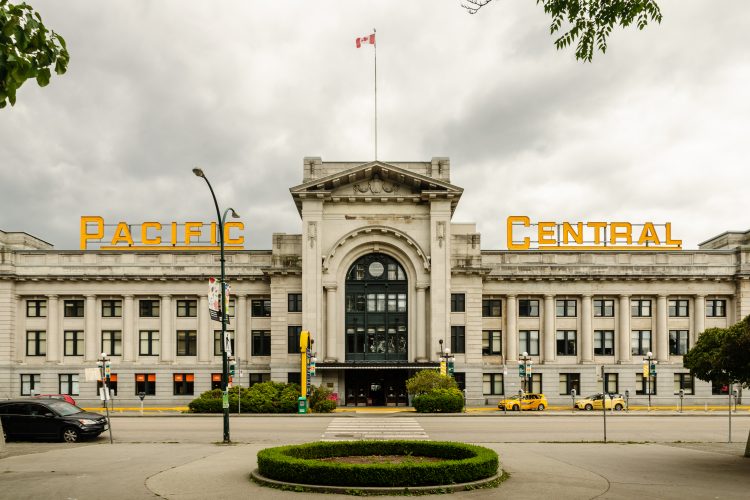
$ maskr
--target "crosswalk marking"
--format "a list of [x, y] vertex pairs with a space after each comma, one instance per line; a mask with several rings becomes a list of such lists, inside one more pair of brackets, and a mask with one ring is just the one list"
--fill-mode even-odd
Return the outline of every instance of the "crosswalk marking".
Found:
[[429, 439], [428, 435], [417, 421], [413, 418], [402, 417], [390, 418], [343, 418], [339, 417], [332, 420], [321, 437], [323, 441], [371, 440], [404, 439]]

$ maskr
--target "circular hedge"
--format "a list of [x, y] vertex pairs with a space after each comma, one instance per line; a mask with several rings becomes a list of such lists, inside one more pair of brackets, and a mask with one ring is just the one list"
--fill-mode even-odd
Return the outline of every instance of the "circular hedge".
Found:
[[[311, 485], [375, 487], [396, 487], [446, 485], [471, 482], [491, 477], [497, 473], [499, 461], [496, 451], [478, 446], [452, 442], [410, 441], [344, 441], [340, 442], [319, 442], [270, 448], [259, 451], [257, 456], [259, 473], [267, 478], [285, 482]], [[319, 460], [325, 458], [348, 456], [367, 456], [372, 455], [402, 455], [408, 457], [436, 457], [444, 460], [431, 462], [420, 462], [407, 459], [400, 463], [385, 463], [353, 464]]]

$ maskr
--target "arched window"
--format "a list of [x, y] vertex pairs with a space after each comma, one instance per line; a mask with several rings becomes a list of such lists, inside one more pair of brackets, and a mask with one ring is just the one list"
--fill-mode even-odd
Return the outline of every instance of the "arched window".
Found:
[[379, 253], [372, 253], [358, 259], [347, 272], [345, 305], [346, 360], [389, 361], [407, 361], [408, 324], [407, 319], [407, 292], [408, 284], [403, 267], [392, 257]]

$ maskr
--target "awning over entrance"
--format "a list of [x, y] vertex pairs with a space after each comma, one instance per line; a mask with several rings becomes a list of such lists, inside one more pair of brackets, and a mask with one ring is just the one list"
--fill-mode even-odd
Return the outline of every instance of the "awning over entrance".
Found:
[[315, 365], [317, 370], [339, 370], [343, 369], [358, 370], [381, 370], [385, 369], [400, 370], [408, 369], [412, 370], [419, 369], [434, 369], [439, 368], [439, 363], [435, 362], [389, 363], [366, 362], [368, 363], [358, 362], [346, 362], [340, 363], [326, 362], [319, 362]]

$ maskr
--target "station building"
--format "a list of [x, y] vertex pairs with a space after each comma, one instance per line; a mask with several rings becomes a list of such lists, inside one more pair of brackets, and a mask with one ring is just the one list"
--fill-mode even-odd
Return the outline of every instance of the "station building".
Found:
[[[544, 393], [552, 404], [570, 404], [570, 390], [583, 394], [599, 392], [629, 393], [631, 403], [674, 404], [681, 388], [688, 403], [724, 401], [727, 388], [692, 379], [681, 358], [705, 328], [729, 326], [750, 312], [750, 233], [728, 232], [706, 241], [696, 250], [539, 249], [483, 250], [474, 224], [451, 222], [464, 190], [450, 182], [450, 161], [443, 157], [424, 162], [325, 162], [316, 157], [304, 159], [302, 183], [289, 189], [302, 223], [302, 234], [274, 234], [270, 251], [227, 251], [226, 266], [231, 288], [229, 311], [233, 354], [239, 365], [235, 382], [245, 386], [262, 381], [299, 381], [299, 331], [310, 330], [318, 362], [313, 384], [327, 386], [337, 393], [341, 405], [407, 405], [404, 381], [419, 369], [436, 369], [440, 353], [448, 349], [455, 359], [455, 377], [471, 405], [492, 404], [522, 388], [517, 364], [526, 352], [532, 368], [525, 390]], [[221, 324], [209, 319], [207, 278], [219, 275], [219, 252], [188, 250], [55, 250], [51, 244], [27, 234], [0, 232], [0, 398], [69, 392], [84, 405], [96, 402], [98, 382], [85, 376], [102, 351], [111, 356], [115, 403], [130, 407], [144, 391], [147, 404], [183, 405], [202, 392], [221, 385]], [[642, 364], [649, 351], [657, 362], [657, 376], [644, 378]]]

